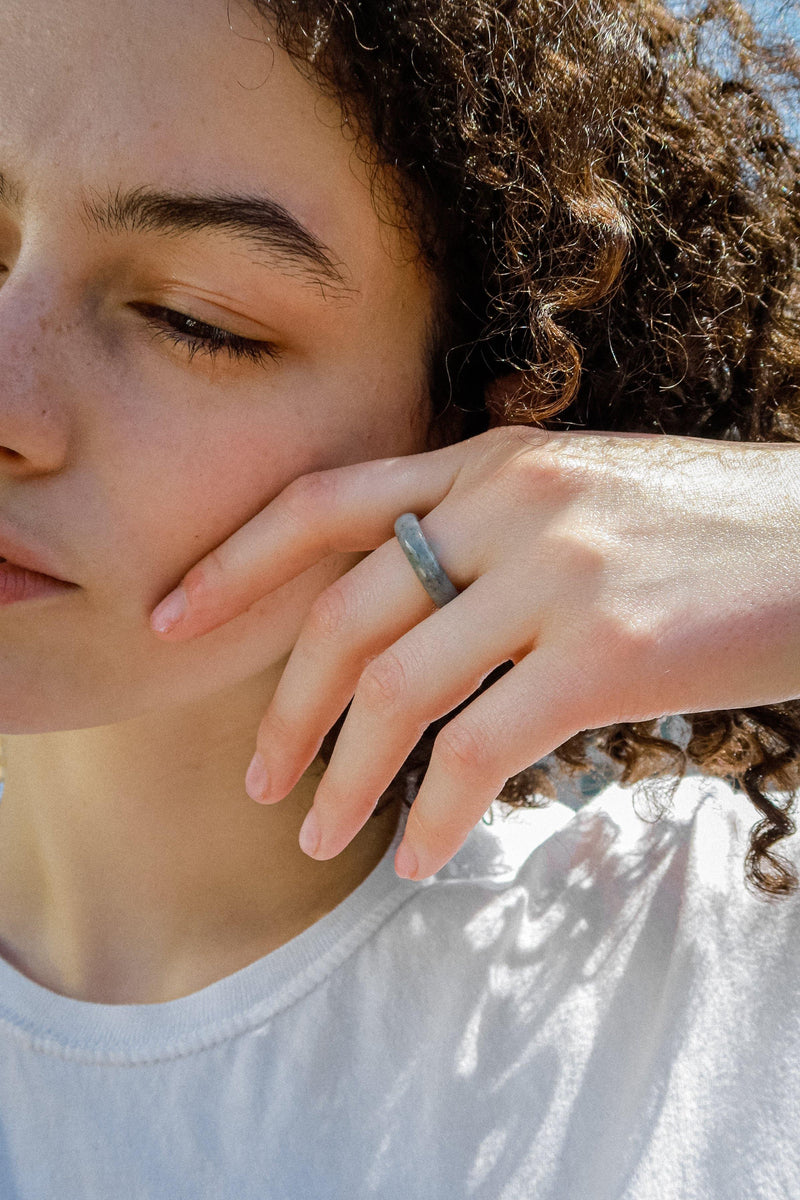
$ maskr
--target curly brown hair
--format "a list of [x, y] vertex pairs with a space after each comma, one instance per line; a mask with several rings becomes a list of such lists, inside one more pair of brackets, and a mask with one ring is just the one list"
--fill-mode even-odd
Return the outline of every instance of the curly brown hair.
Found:
[[[753, 441], [800, 441], [800, 156], [777, 115], [775, 95], [800, 84], [800, 57], [790, 43], [768, 44], [737, 0], [712, 0], [691, 15], [678, 16], [656, 0], [385, 0], [251, 0], [280, 43], [321, 86], [336, 95], [366, 157], [398, 183], [393, 199], [442, 286], [442, 305], [431, 362], [431, 446], [470, 436], [497, 422], [667, 433]], [[652, 721], [583, 732], [555, 751], [555, 758], [572, 770], [595, 768], [599, 753], [623, 783], [681, 777], [689, 762], [745, 791], [759, 812], [746, 859], [746, 880], [764, 896], [784, 896], [799, 887], [795, 870], [772, 847], [796, 830], [791, 816], [800, 779], [800, 701], [741, 710], [687, 715], [688, 741], [684, 747]], [[500, 799], [515, 804], [537, 804], [553, 790], [540, 765], [509, 781]], [[386, 795], [391, 799], [420, 777], [436, 734], [450, 714], [429, 728]], [[486, 384], [511, 372], [518, 382], [490, 412]], [[709, 29], [725, 44], [725, 63], [714, 65], [702, 51]], [[341, 719], [323, 743], [323, 758], [329, 756]]]

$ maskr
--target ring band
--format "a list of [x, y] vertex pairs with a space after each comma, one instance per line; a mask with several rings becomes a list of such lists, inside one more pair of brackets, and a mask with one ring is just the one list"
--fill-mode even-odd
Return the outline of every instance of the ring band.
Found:
[[394, 525], [395, 534], [405, 555], [418, 578], [429, 595], [436, 605], [441, 608], [457, 596], [459, 592], [442, 567], [423, 532], [419, 521], [415, 514], [408, 512], [398, 517]]

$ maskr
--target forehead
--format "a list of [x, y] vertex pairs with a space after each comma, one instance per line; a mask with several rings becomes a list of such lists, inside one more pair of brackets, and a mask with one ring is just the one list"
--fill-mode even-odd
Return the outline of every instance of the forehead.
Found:
[[338, 104], [303, 76], [248, 5], [227, 0], [78, 0], [57, 7], [49, 0], [4, 0], [0, 10], [0, 168], [43, 196], [54, 188], [82, 194], [154, 184], [175, 191], [206, 191], [217, 186], [246, 194], [258, 188], [289, 209], [351, 268], [356, 282], [400, 235], [379, 220], [373, 207], [367, 173], [342, 122]]

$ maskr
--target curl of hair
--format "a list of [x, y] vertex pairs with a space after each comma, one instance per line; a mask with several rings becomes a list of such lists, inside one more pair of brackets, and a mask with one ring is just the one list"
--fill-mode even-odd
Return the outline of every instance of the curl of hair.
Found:
[[[800, 441], [800, 157], [782, 125], [771, 97], [800, 85], [800, 57], [791, 45], [767, 44], [737, 0], [711, 0], [692, 14], [677, 16], [656, 0], [385, 0], [252, 0], [297, 64], [337, 98], [376, 179], [393, 180], [391, 199], [441, 283], [442, 297], [430, 360], [432, 446], [475, 434], [492, 423], [524, 423], [765, 441]], [[800, 701], [745, 710], [685, 715], [691, 733], [685, 747], [661, 735], [656, 721], [581, 733], [555, 752], [561, 765], [583, 771], [602, 756], [624, 783], [680, 777], [688, 763], [727, 778], [747, 794], [760, 814], [747, 854], [746, 879], [763, 895], [775, 897], [797, 889], [796, 871], [772, 847], [793, 831], [794, 792], [800, 784]], [[509, 781], [500, 799], [517, 804], [537, 804], [549, 786], [541, 764]], [[428, 729], [387, 795], [419, 777], [447, 715]], [[510, 374], [516, 382], [490, 410], [486, 385]], [[705, 49], [711, 36], [725, 61], [711, 64]], [[341, 720], [323, 743], [323, 758], [329, 754]]]

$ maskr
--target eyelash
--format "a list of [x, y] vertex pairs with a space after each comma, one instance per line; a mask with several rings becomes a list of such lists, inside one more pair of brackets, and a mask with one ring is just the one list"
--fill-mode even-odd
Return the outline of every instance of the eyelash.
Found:
[[164, 306], [139, 304], [135, 306], [146, 319], [155, 336], [188, 350], [190, 361], [198, 352], [212, 359], [224, 352], [232, 361], [249, 361], [262, 364], [267, 360], [277, 360], [280, 354], [271, 343], [248, 339]]

